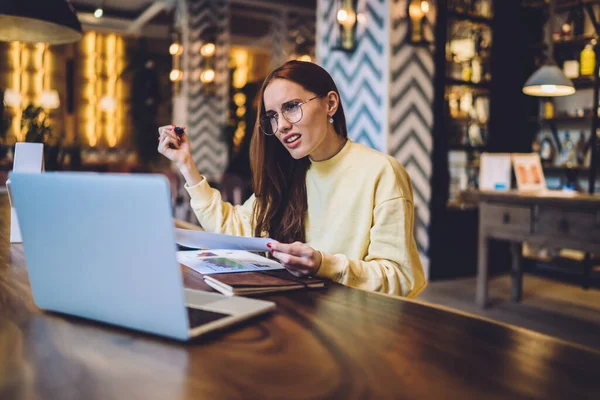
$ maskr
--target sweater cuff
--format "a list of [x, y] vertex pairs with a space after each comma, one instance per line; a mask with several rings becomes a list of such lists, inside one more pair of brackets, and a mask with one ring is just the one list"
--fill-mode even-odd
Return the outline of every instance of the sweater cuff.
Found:
[[322, 255], [321, 264], [316, 274], [318, 277], [330, 279], [331, 280], [337, 282], [340, 280], [343, 270], [345, 263], [337, 257], [335, 255], [331, 255], [321, 252]]
[[214, 189], [210, 187], [210, 186], [205, 177], [204, 176], [200, 182], [193, 186], [189, 186], [187, 182], [184, 185], [184, 187], [190, 196], [193, 209], [194, 208], [202, 208], [202, 206], [210, 203], [214, 194]]

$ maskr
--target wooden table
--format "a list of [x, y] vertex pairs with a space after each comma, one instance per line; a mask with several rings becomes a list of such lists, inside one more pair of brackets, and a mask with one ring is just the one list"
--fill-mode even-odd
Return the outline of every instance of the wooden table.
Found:
[[[221, 399], [236, 398], [259, 399], [331, 399], [510, 398], [592, 398], [600, 392], [600, 353], [528, 331], [509, 327], [409, 301], [365, 292], [333, 284], [324, 290], [301, 291], [263, 297], [278, 304], [277, 312], [230, 330], [185, 344], [71, 317], [39, 312], [32, 300], [22, 246], [8, 244], [6, 195], [0, 197], [0, 399]], [[185, 274], [187, 286], [198, 286], [197, 275], [187, 270]]]
[[463, 196], [468, 201], [475, 201], [479, 203], [479, 225], [478, 266], [476, 296], [476, 302], [481, 307], [486, 307], [488, 299], [488, 243], [490, 239], [504, 240], [511, 242], [512, 263], [512, 285], [511, 296], [513, 301], [520, 301], [522, 294], [521, 244], [525, 242], [544, 247], [565, 248], [600, 254], [600, 195], [579, 194], [566, 196], [560, 193], [549, 194], [519, 193], [514, 191], [504, 192], [483, 192], [470, 192]]

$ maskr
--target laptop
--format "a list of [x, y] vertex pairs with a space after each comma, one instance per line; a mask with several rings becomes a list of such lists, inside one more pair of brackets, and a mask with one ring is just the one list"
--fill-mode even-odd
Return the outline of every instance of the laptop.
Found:
[[176, 246], [168, 180], [162, 175], [137, 175], [58, 172], [38, 174], [10, 173], [10, 199], [17, 212], [34, 301], [39, 308], [98, 321], [180, 340], [186, 340], [233, 324], [272, 310], [276, 307], [272, 302], [184, 289], [180, 266], [176, 259]]

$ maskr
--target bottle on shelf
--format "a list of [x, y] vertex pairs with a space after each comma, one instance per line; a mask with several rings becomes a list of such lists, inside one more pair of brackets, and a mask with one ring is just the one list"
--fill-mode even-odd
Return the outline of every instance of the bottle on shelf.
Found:
[[561, 157], [560, 164], [569, 168], [571, 168], [575, 166], [577, 162], [576, 153], [576, 149], [575, 145], [571, 139], [569, 131], [565, 131], [563, 140], [562, 144]]
[[543, 164], [546, 167], [554, 165], [556, 154], [556, 148], [552, 139], [548, 133], [545, 133], [541, 141], [540, 148], [540, 157]]
[[567, 78], [572, 79], [578, 78], [580, 73], [580, 64], [578, 58], [573, 52], [569, 52], [566, 56], [566, 59], [563, 64], [563, 72]]
[[479, 15], [486, 18], [491, 18], [492, 16], [492, 7], [491, 0], [480, 0], [479, 5]]
[[554, 118], [555, 114], [555, 108], [554, 103], [551, 98], [544, 98], [543, 102], [542, 109], [541, 117], [544, 119], [550, 119]]
[[468, 62], [464, 62], [462, 65], [462, 69], [461, 78], [462, 80], [467, 82], [471, 81], [472, 72], [471, 68], [471, 64]]
[[580, 72], [581, 76], [593, 76], [595, 69], [595, 61], [596, 55], [592, 44], [587, 44], [580, 54]]
[[577, 143], [576, 150], [577, 165], [581, 167], [585, 167], [586, 149], [587, 145], [586, 144], [585, 135], [584, 131], [581, 131], [580, 134], [579, 139]]
[[561, 25], [560, 38], [563, 40], [567, 40], [571, 38], [572, 36], [572, 28], [570, 23], [566, 22]]

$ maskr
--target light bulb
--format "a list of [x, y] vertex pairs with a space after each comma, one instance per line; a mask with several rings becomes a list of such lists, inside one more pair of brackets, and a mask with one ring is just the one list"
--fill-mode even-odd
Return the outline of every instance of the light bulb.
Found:
[[356, 21], [356, 14], [353, 10], [349, 9], [340, 9], [337, 14], [337, 19], [340, 24], [344, 26], [352, 26]]
[[94, 12], [94, 17], [99, 18], [101, 18], [103, 15], [103, 9], [101, 8], [97, 8]]
[[173, 81], [173, 82], [181, 80], [182, 76], [182, 71], [180, 70], [175, 69], [171, 71], [169, 76], [171, 81]]
[[215, 71], [212, 69], [207, 69], [201, 73], [200, 80], [204, 83], [209, 83], [213, 81], [215, 77]]
[[169, 53], [172, 55], [177, 55], [181, 54], [182, 50], [182, 46], [179, 43], [175, 42], [176, 43], [171, 44], [169, 48]]
[[216, 47], [215, 44], [209, 42], [205, 44], [201, 47], [200, 52], [203, 57], [209, 57], [213, 55], [215, 51]]

